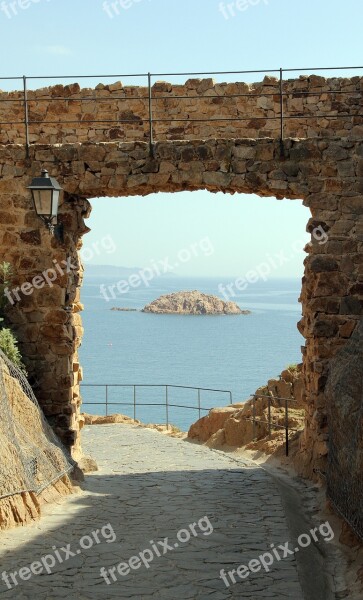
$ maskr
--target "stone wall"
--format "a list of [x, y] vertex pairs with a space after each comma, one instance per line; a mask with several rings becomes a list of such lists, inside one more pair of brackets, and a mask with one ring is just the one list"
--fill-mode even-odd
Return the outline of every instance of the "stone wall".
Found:
[[[325, 388], [331, 360], [349, 339], [363, 313], [363, 270], [361, 257], [363, 238], [363, 120], [361, 113], [363, 78], [327, 79], [311, 75], [284, 82], [284, 109], [286, 118], [283, 154], [280, 145], [280, 90], [278, 81], [270, 76], [258, 84], [216, 83], [209, 79], [193, 79], [180, 86], [158, 81], [152, 87], [155, 145], [149, 153], [148, 90], [144, 87], [125, 87], [119, 82], [81, 90], [78, 84], [61, 85], [28, 92], [30, 147], [28, 156], [25, 147], [24, 106], [21, 92], [0, 93], [0, 194], [0, 250], [2, 257], [14, 266], [16, 287], [33, 281], [34, 277], [58, 265], [61, 270], [56, 280], [28, 293], [19, 292], [19, 297], [10, 308], [8, 317], [18, 336], [36, 394], [50, 422], [66, 444], [77, 452], [79, 436], [79, 384], [83, 374], [76, 353], [82, 338], [80, 292], [82, 269], [78, 254], [83, 234], [88, 231], [85, 221], [91, 210], [89, 202], [93, 197], [143, 195], [161, 191], [170, 192], [205, 189], [230, 193], [251, 193], [279, 198], [302, 199], [313, 215], [307, 226], [310, 232], [321, 230], [325, 243], [313, 236], [307, 252], [301, 298], [304, 316], [298, 327], [307, 340], [303, 352], [303, 368], [307, 399], [306, 426], [301, 445], [305, 473], [311, 474], [312, 467], [325, 467], [329, 429]], [[65, 191], [60, 217], [65, 229], [64, 244], [50, 237], [34, 213], [26, 186], [44, 167], [58, 179]]]
[[[211, 79], [190, 79], [183, 85], [175, 85], [165, 82], [156, 82], [152, 88], [153, 103], [154, 135], [156, 140], [280, 137], [280, 83], [275, 77], [265, 77], [264, 81], [249, 85], [245, 83], [216, 83]], [[81, 89], [77, 83], [64, 86], [60, 85], [28, 92], [30, 128], [30, 142], [40, 144], [113, 141], [144, 141], [149, 139], [148, 87], [124, 86], [120, 82], [108, 85], [99, 84], [95, 89]], [[363, 137], [362, 95], [363, 81], [361, 77], [328, 79], [314, 75], [310, 75], [283, 82], [285, 117], [294, 117], [285, 120], [285, 136], [303, 138], [318, 137]], [[1, 127], [0, 144], [24, 143], [25, 137], [23, 93], [17, 91], [0, 93], [0, 123], [12, 123]], [[189, 122], [177, 121], [188, 118]]]
[[[355, 139], [316, 139], [309, 140], [286, 140], [282, 159], [279, 141], [270, 139], [248, 140], [171, 141], [156, 143], [151, 157], [147, 142], [121, 143], [115, 142], [92, 144], [36, 145], [30, 147], [30, 157], [26, 158], [24, 145], [0, 146], [0, 248], [2, 257], [11, 262], [16, 273], [17, 286], [30, 281], [42, 271], [68, 260], [72, 263], [70, 270], [51, 284], [26, 295], [20, 292], [20, 298], [9, 311], [9, 318], [20, 340], [36, 394], [48, 418], [67, 445], [78, 448], [79, 383], [81, 375], [77, 354], [82, 335], [79, 292], [82, 279], [82, 269], [78, 255], [82, 235], [88, 231], [84, 221], [90, 210], [89, 199], [102, 196], [115, 197], [203, 189], [232, 193], [251, 193], [279, 198], [302, 199], [313, 215], [307, 226], [309, 231], [323, 231], [325, 243], [314, 235], [306, 248], [307, 253], [301, 298], [304, 315], [299, 327], [306, 340], [303, 350], [303, 370], [306, 389], [306, 428], [302, 439], [301, 452], [304, 458], [304, 473], [311, 474], [313, 467], [325, 468], [328, 430], [325, 388], [331, 359], [347, 342], [363, 314], [363, 268], [361, 255], [363, 247], [363, 142]], [[65, 227], [64, 244], [51, 237], [34, 214], [26, 185], [43, 167], [56, 177], [66, 192], [59, 216]]]

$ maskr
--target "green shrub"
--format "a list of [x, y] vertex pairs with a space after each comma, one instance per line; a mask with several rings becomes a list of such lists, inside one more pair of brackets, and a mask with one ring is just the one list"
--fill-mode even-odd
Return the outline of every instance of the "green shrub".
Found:
[[23, 365], [21, 354], [18, 347], [18, 343], [15, 336], [11, 330], [3, 326], [3, 323], [5, 314], [5, 310], [8, 300], [4, 294], [4, 290], [11, 285], [12, 273], [11, 265], [5, 261], [0, 264], [0, 348], [7, 358], [13, 362], [15, 366], [22, 370], [25, 375], [27, 374], [24, 364]]
[[11, 266], [8, 262], [2, 262], [0, 265], [0, 317], [4, 317], [4, 311], [8, 301], [4, 294], [4, 290], [11, 285], [12, 275], [13, 277]]
[[7, 358], [11, 361], [25, 374], [27, 374], [24, 364], [23, 364], [21, 355], [17, 345], [18, 343], [14, 335], [10, 329], [6, 328], [0, 328], [0, 348]]

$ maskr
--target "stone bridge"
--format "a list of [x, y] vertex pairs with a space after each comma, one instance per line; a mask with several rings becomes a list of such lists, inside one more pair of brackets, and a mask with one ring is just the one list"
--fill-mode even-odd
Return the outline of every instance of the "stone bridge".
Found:
[[[191, 80], [181, 87], [159, 82], [153, 88], [154, 96], [160, 95], [154, 126], [155, 143], [150, 153], [145, 88], [124, 88], [121, 83], [84, 90], [75, 84], [29, 92], [30, 146], [27, 153], [21, 121], [21, 92], [0, 93], [0, 121], [9, 123], [0, 133], [0, 242], [3, 258], [13, 265], [17, 295], [13, 295], [8, 317], [19, 339], [35, 392], [49, 420], [67, 445], [77, 452], [79, 437], [78, 417], [81, 402], [79, 384], [82, 376], [77, 353], [82, 337], [80, 292], [83, 270], [78, 253], [88, 229], [85, 221], [91, 212], [90, 199], [97, 197], [118, 197], [165, 192], [204, 190], [302, 200], [312, 213], [306, 228], [312, 235], [307, 251], [301, 297], [303, 317], [298, 326], [306, 341], [303, 352], [306, 399], [306, 428], [301, 440], [302, 473], [311, 475], [313, 468], [325, 469], [330, 430], [339, 422], [342, 428], [351, 411], [355, 412], [362, 398], [352, 398], [350, 404], [335, 409], [326, 388], [331, 362], [347, 346], [363, 314], [363, 118], [359, 115], [363, 79], [327, 79], [311, 76], [285, 82], [285, 108], [293, 118], [286, 121], [283, 152], [280, 141], [278, 81], [268, 77], [260, 84], [216, 84], [211, 80]], [[57, 179], [65, 191], [59, 219], [64, 225], [64, 244], [52, 238], [35, 215], [27, 186], [44, 167]], [[50, 287], [34, 278], [57, 264], [65, 267]], [[191, 115], [194, 122], [175, 123], [178, 118]], [[344, 445], [351, 436], [349, 432], [341, 436], [339, 444]], [[222, 115], [235, 120], [218, 122]], [[106, 123], [116, 118], [120, 123]]]

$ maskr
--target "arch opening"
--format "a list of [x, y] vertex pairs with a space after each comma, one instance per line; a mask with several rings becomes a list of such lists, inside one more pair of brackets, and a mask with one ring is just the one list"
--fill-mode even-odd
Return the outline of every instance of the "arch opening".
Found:
[[[146, 197], [100, 198], [91, 200], [93, 211], [86, 224], [92, 229], [84, 238], [80, 253], [85, 269], [81, 300], [85, 308], [82, 317], [85, 330], [80, 356], [83, 367], [83, 384], [128, 383], [158, 384], [163, 383], [232, 391], [234, 403], [244, 401], [261, 385], [277, 375], [289, 364], [302, 362], [301, 345], [305, 342], [296, 326], [301, 317], [300, 295], [303, 270], [304, 247], [311, 237], [304, 230], [311, 214], [299, 201], [276, 202], [276, 198], [262, 198], [200, 191], [150, 195]], [[155, 316], [137, 312], [159, 296], [185, 290], [198, 290], [238, 304], [243, 309], [250, 310], [252, 315], [209, 318]], [[132, 386], [125, 389], [108, 389], [109, 410], [134, 416]], [[86, 412], [94, 411], [104, 414], [105, 389], [82, 387], [82, 394]], [[169, 410], [171, 422], [185, 431], [198, 416], [195, 412], [175, 408]], [[144, 421], [165, 421], [165, 407], [137, 408], [137, 417]], [[138, 402], [164, 402], [164, 390], [138, 389]], [[203, 407], [224, 406], [230, 397], [206, 392], [203, 396]], [[176, 390], [169, 402], [196, 406], [195, 397], [190, 400], [191, 392]], [[121, 395], [124, 407], [116, 406]]]

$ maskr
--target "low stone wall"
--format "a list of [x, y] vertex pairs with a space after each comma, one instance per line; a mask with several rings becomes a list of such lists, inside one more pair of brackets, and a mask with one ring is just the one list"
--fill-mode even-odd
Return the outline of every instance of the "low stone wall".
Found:
[[[212, 79], [190, 79], [183, 85], [175, 85], [165, 82], [157, 82], [152, 86], [153, 108], [153, 131], [156, 140], [280, 137], [280, 83], [278, 79], [268, 76], [261, 82], [250, 84], [240, 82], [232, 83], [217, 83]], [[120, 81], [109, 85], [100, 84], [93, 88], [80, 88], [79, 84], [59, 85], [28, 92], [30, 143], [47, 144], [113, 141], [149, 140], [149, 117], [148, 88], [140, 86], [124, 86]], [[327, 79], [316, 75], [305, 75], [297, 79], [283, 81], [285, 126], [285, 136], [302, 138], [321, 137], [363, 137], [362, 95], [363, 87], [363, 77]], [[0, 144], [24, 143], [25, 139], [23, 92], [18, 91], [0, 93], [0, 122], [8, 124], [0, 128]]]

